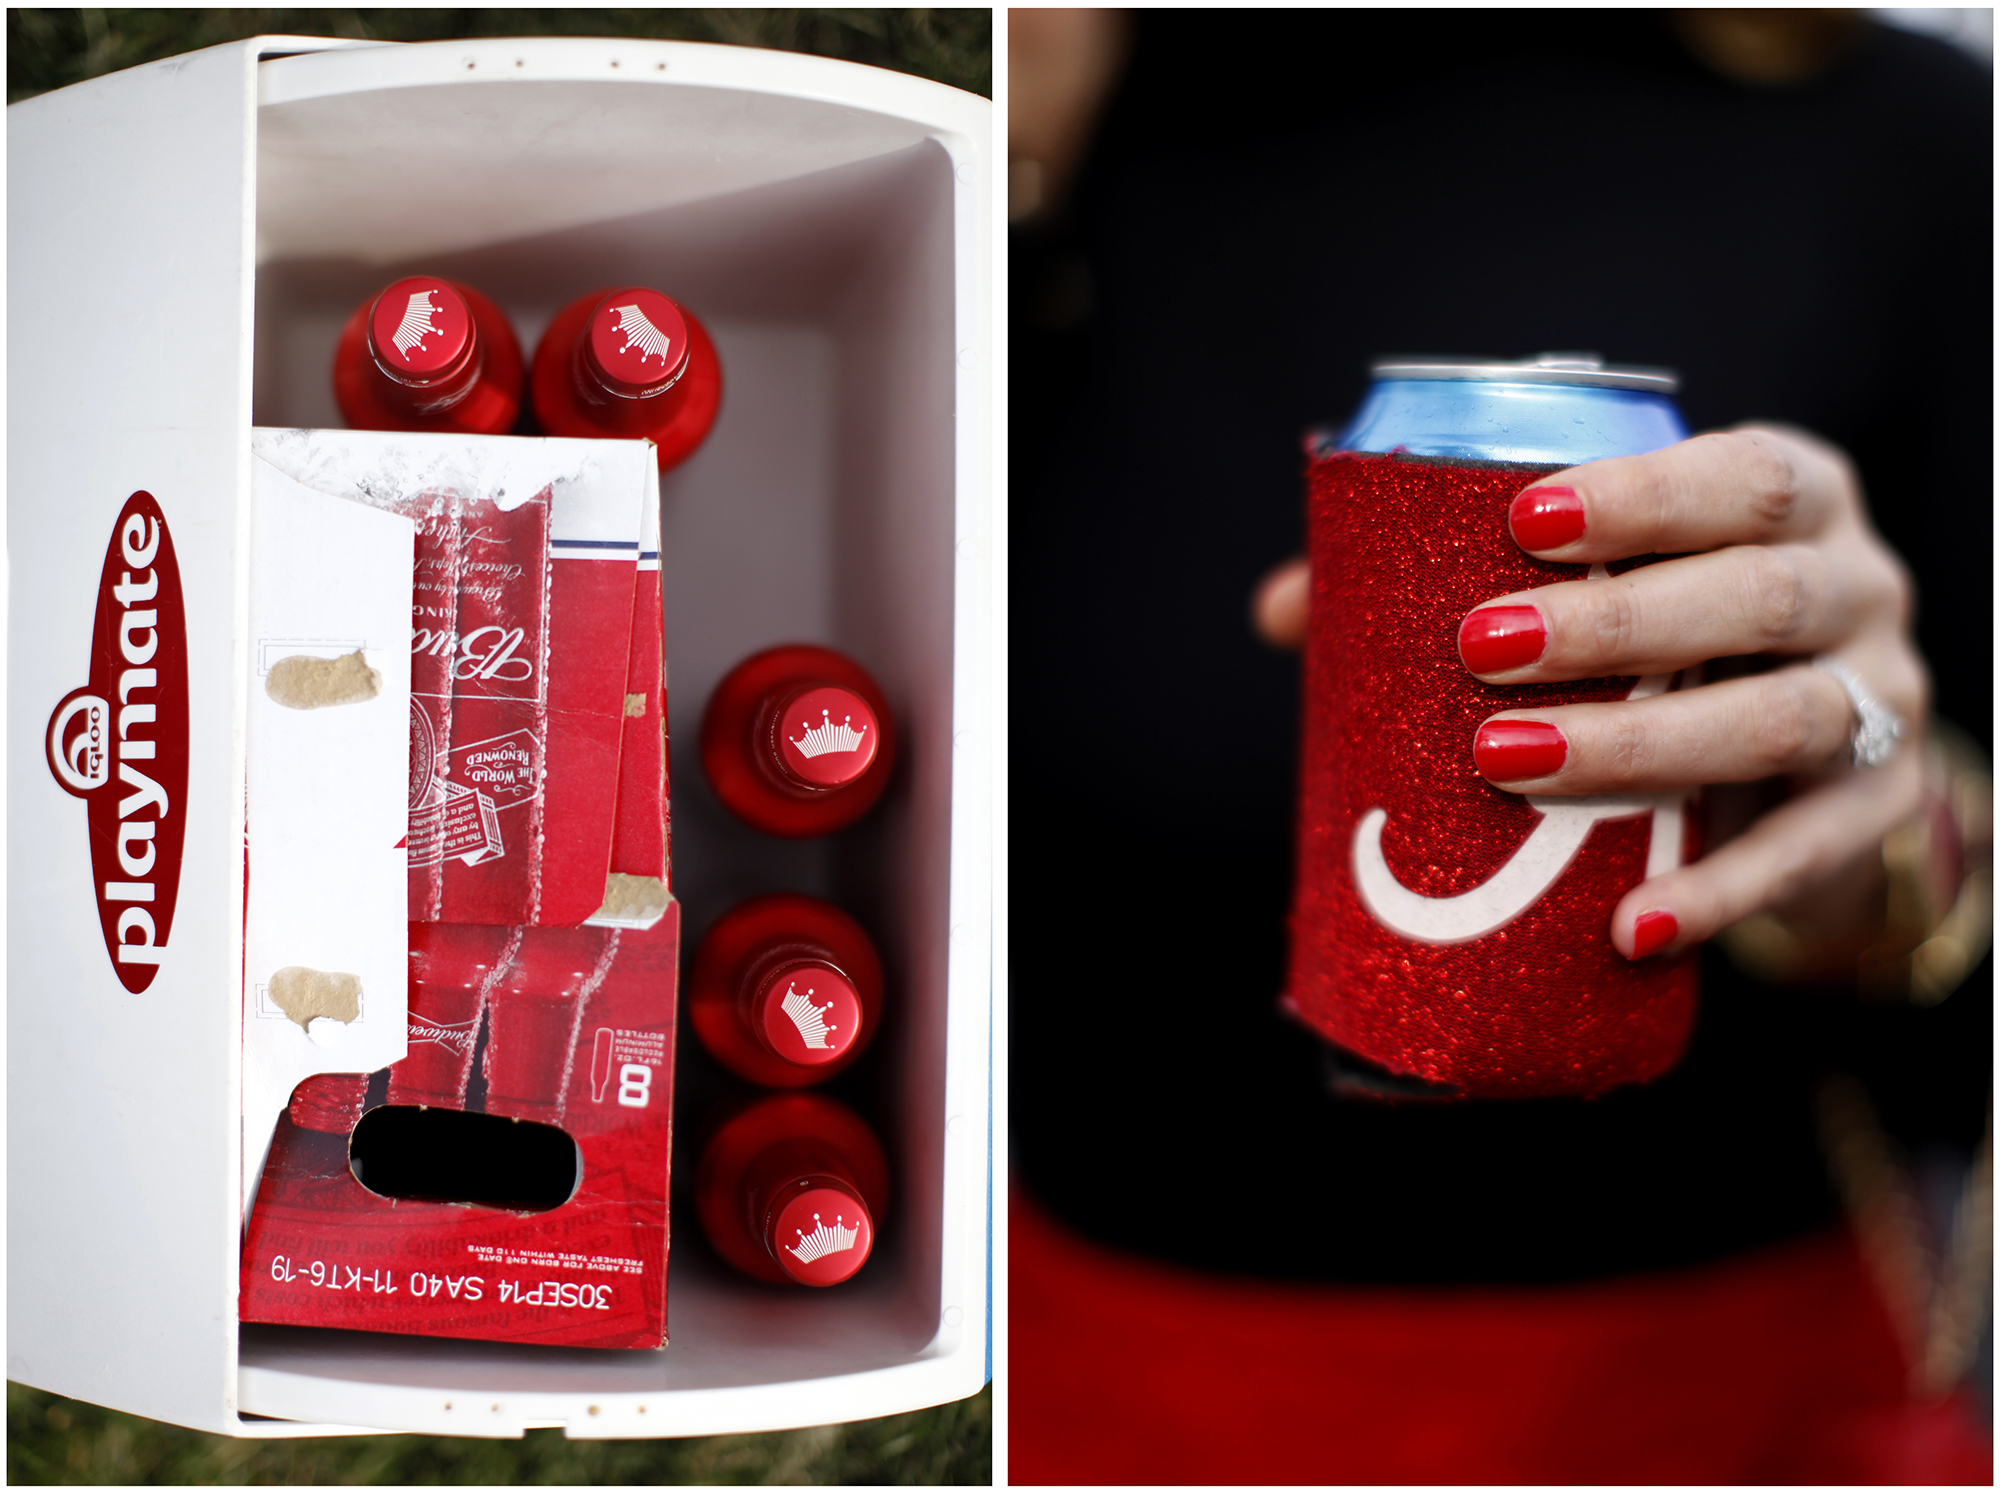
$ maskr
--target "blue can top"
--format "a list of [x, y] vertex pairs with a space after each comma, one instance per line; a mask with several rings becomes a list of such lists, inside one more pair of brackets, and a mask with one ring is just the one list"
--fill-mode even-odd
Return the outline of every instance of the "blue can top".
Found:
[[1606, 366], [1593, 354], [1564, 353], [1513, 363], [1465, 359], [1400, 359], [1379, 361], [1372, 370], [1376, 382], [1335, 444], [1338, 449], [1376, 453], [1403, 451], [1410, 455], [1568, 466], [1608, 457], [1652, 451], [1687, 438], [1688, 432], [1672, 399], [1678, 380], [1666, 370]]

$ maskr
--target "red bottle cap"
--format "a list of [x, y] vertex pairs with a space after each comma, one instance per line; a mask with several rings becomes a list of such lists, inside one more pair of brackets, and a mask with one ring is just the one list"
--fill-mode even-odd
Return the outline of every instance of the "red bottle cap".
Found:
[[880, 732], [876, 719], [863, 697], [839, 686], [815, 686], [792, 696], [779, 710], [775, 726], [775, 753], [786, 775], [807, 788], [835, 789], [860, 779], [875, 760]]
[[860, 1035], [862, 1016], [858, 992], [844, 974], [824, 961], [808, 961], [784, 967], [765, 980], [753, 1008], [758, 1029], [779, 1057], [796, 1064], [812, 1066], [832, 1061], [850, 1048]]
[[591, 313], [585, 344], [592, 371], [610, 393], [626, 398], [644, 398], [664, 392], [680, 378], [689, 364], [690, 340], [684, 318], [675, 303], [656, 291], [632, 287], [606, 296]]
[[370, 354], [378, 366], [393, 379], [406, 384], [426, 387], [457, 372], [470, 357], [474, 338], [472, 317], [465, 301], [451, 285], [435, 277], [417, 276], [396, 281], [383, 291], [372, 308], [368, 324]]
[[766, 1242], [781, 1269], [792, 1279], [809, 1286], [830, 1286], [851, 1278], [865, 1262], [872, 1246], [872, 1222], [865, 1206], [849, 1191], [817, 1178], [785, 1200], [775, 1213]]

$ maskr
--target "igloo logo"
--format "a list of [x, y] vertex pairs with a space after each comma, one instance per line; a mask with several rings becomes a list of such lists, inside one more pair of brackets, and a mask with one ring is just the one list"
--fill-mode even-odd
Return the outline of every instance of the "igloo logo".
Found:
[[85, 801], [95, 900], [111, 964], [123, 985], [135, 994], [148, 989], [167, 950], [177, 898], [184, 840], [188, 749], [187, 626], [177, 562], [164, 515], [152, 494], [132, 493], [114, 526], [97, 593], [88, 681], [60, 699], [50, 716], [45, 745], [50, 772], [60, 789]]
[[51, 721], [48, 736], [49, 762], [60, 784], [75, 794], [86, 794], [105, 785], [109, 776], [109, 705], [102, 697], [81, 689], [64, 698]]

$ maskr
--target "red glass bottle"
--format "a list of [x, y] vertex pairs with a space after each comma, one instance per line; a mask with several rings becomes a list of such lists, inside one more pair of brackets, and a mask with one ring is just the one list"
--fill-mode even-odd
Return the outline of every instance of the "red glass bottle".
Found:
[[697, 1037], [717, 1060], [742, 1078], [768, 1087], [793, 1088], [820, 1083], [848, 1066], [873, 1039], [882, 1008], [883, 979], [880, 958], [861, 924], [830, 903], [798, 894], [771, 894], [742, 903], [715, 922], [695, 954], [688, 982], [687, 1011]]
[[722, 386], [719, 362], [708, 333], [694, 315], [654, 289], [628, 286], [595, 292], [570, 303], [554, 318], [537, 347], [530, 375], [530, 396], [539, 430], [554, 437], [651, 438], [663, 474], [689, 458], [707, 436], [719, 409]]
[[888, 1167], [881, 1146], [866, 1123], [845, 1107], [818, 1095], [797, 1093], [766, 1097], [738, 1112], [718, 1129], [702, 1152], [696, 1179], [697, 1211], [705, 1237], [723, 1258], [745, 1274], [772, 1283], [830, 1287], [853, 1276], [866, 1261], [888, 1199]]
[[717, 796], [736, 816], [765, 833], [797, 839], [841, 829], [863, 815], [881, 795], [894, 762], [895, 730], [880, 687], [857, 663], [832, 650], [809, 645], [788, 645], [762, 651], [739, 664], [719, 683], [708, 702], [701, 728], [700, 752], [704, 770]]
[[413, 276], [396, 281], [356, 310], [341, 333], [334, 361], [334, 389], [343, 417], [353, 429], [504, 435], [514, 427], [522, 404], [524, 363], [519, 343], [506, 317], [491, 300], [467, 286], [432, 276]]

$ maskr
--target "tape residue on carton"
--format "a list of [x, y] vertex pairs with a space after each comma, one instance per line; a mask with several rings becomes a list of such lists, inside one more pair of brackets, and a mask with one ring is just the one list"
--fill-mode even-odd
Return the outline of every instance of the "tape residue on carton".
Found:
[[350, 973], [320, 971], [301, 966], [289, 966], [274, 972], [267, 982], [266, 991], [270, 1001], [303, 1029], [310, 1031], [310, 1023], [317, 1018], [327, 1018], [350, 1024], [359, 1016], [361, 988], [359, 977]]
[[672, 898], [663, 880], [657, 878], [612, 872], [607, 875], [604, 902], [587, 923], [601, 926], [650, 928], [665, 912]]
[[332, 659], [295, 655], [282, 658], [271, 666], [266, 677], [266, 692], [274, 702], [289, 709], [308, 710], [374, 699], [382, 689], [382, 674], [367, 664], [361, 650]]

